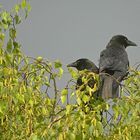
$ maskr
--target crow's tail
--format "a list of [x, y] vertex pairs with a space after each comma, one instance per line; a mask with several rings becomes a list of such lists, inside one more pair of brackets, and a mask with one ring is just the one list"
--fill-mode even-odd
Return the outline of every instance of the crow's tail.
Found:
[[100, 96], [104, 99], [113, 98], [117, 98], [119, 95], [119, 84], [110, 76], [103, 76], [105, 77], [101, 79], [101, 82], [99, 92], [99, 96]]

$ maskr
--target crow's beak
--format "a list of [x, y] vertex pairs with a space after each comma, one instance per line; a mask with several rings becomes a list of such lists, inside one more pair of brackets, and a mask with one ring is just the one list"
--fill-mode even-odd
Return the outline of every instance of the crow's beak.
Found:
[[75, 62], [72, 63], [67, 65], [67, 67], [76, 67], [77, 65], [77, 63]]
[[137, 44], [129, 40], [127, 40], [127, 45], [130, 46], [137, 46]]

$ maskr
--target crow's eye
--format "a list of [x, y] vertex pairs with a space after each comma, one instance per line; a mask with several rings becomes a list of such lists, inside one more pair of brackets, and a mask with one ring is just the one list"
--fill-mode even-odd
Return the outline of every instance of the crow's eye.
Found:
[[129, 39], [125, 38], [125, 42], [126, 41]]

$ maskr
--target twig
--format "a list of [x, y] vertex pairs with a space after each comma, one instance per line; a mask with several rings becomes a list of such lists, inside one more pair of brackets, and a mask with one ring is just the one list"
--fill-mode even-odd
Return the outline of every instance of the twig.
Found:
[[63, 116], [57, 119], [55, 119], [52, 121], [51, 122], [48, 126], [48, 128], [51, 128], [53, 124], [57, 122], [66, 116], [64, 114]]
[[54, 117], [55, 108], [56, 106], [57, 94], [57, 90], [56, 81], [53, 75], [50, 75], [53, 77], [51, 77], [53, 81], [54, 89], [55, 94], [53, 107], [52, 108], [52, 112], [51, 121], [53, 121]]

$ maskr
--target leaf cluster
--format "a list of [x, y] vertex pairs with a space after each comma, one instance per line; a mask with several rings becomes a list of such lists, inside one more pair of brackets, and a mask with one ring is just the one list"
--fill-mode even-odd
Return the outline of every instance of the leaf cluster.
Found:
[[[37, 140], [56, 140], [54, 139], [63, 140], [90, 140], [94, 139], [100, 140], [104, 139], [109, 140], [136, 140], [140, 138], [140, 75], [139, 66], [135, 69], [131, 68], [129, 72], [130, 74], [125, 80], [120, 90], [121, 94], [121, 98], [107, 101], [102, 100], [96, 96], [98, 90], [99, 76], [87, 71], [77, 72], [72, 69], [69, 69], [69, 74], [71, 74], [71, 78], [63, 89], [59, 89], [58, 82], [60, 82], [64, 72], [62, 63], [58, 60], [51, 62], [45, 59], [40, 56], [35, 58], [24, 55], [21, 51], [21, 45], [17, 40], [17, 31], [16, 27], [23, 21], [23, 17], [26, 19], [31, 8], [29, 4], [26, 0], [22, 0], [20, 4], [18, 4], [9, 12], [3, 9], [0, 12], [0, 138], [3, 140], [18, 140], [22, 139]], [[82, 85], [77, 88], [75, 82], [82, 74]], [[93, 88], [90, 87], [88, 83], [93, 77], [95, 80], [95, 84]]]

